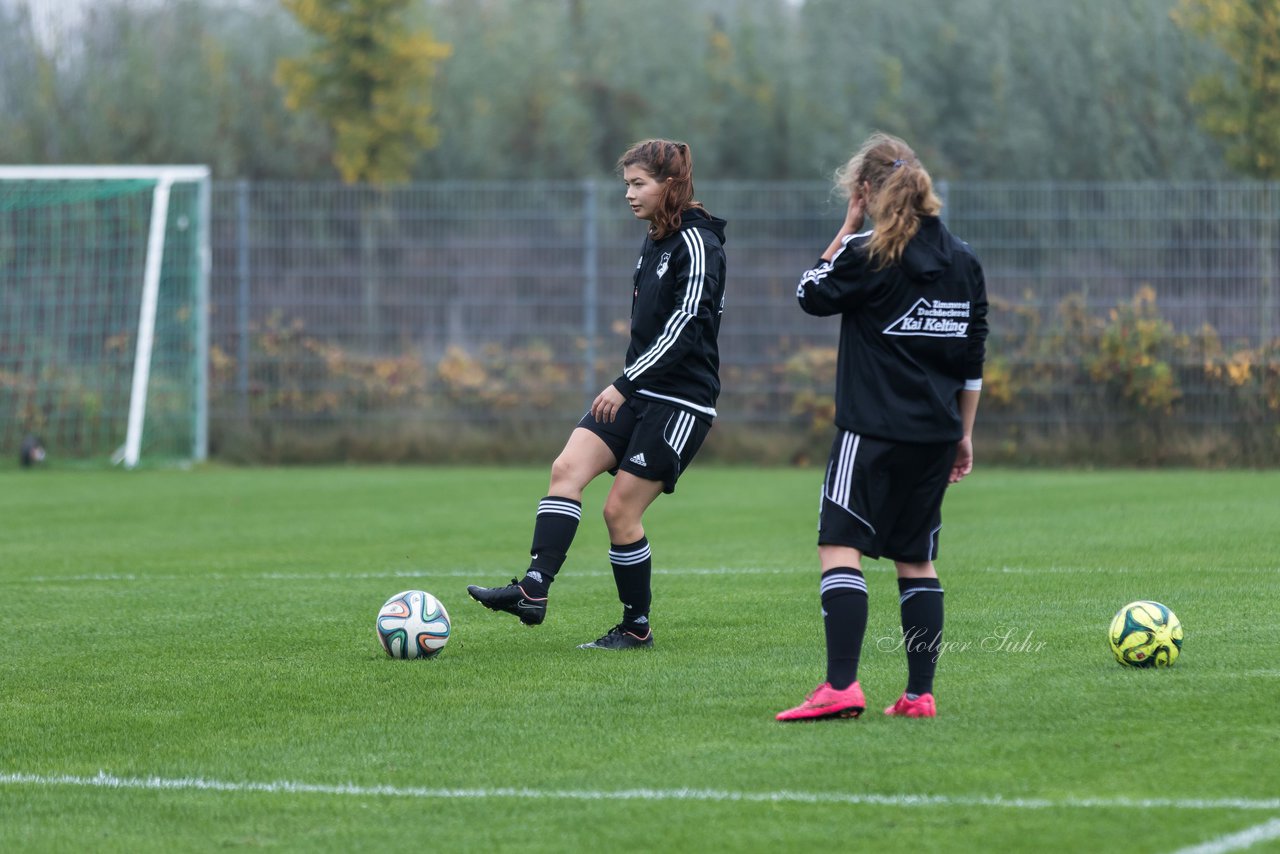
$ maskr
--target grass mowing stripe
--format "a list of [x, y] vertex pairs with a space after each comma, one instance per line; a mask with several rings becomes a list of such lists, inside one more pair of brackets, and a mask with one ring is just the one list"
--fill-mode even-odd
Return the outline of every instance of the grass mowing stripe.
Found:
[[[607, 801], [687, 801], [861, 805], [901, 807], [949, 806], [1025, 809], [1083, 808], [1097, 809], [1280, 810], [1280, 799], [1217, 798], [1213, 799], [1040, 798], [990, 796], [976, 797], [912, 794], [897, 795], [791, 791], [755, 792], [702, 789], [549, 790], [518, 787], [482, 788], [444, 788], [301, 783], [295, 781], [239, 782], [200, 778], [120, 777], [101, 771], [94, 776], [0, 773], [0, 785], [79, 786], [115, 789], [180, 790], [369, 796], [435, 799], [496, 799], [517, 798], [550, 800]], [[1280, 824], [1280, 819], [1258, 827]]]

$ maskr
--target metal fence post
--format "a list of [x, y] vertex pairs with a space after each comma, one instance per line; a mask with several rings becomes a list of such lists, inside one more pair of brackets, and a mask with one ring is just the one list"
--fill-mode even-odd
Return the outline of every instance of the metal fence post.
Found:
[[598, 276], [599, 225], [597, 220], [598, 186], [594, 180], [588, 179], [583, 182], [583, 332], [584, 341], [583, 356], [584, 361], [583, 388], [585, 407], [589, 407], [599, 391], [595, 374], [598, 307]]
[[1260, 256], [1261, 263], [1260, 276], [1260, 312], [1259, 349], [1261, 353], [1269, 347], [1275, 336], [1276, 290], [1275, 252], [1280, 243], [1276, 236], [1280, 229], [1280, 193], [1273, 184], [1262, 191], [1263, 199], [1262, 241]]
[[250, 279], [249, 181], [243, 179], [236, 181], [236, 212], [237, 303], [236, 308], [237, 338], [237, 392], [240, 418], [247, 422], [248, 414], [249, 317]]

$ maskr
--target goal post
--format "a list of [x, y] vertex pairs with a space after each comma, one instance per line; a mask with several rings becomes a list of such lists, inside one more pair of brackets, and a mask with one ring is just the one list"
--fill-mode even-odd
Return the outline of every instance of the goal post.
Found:
[[147, 457], [201, 461], [207, 457], [211, 174], [205, 166], [0, 166], [0, 452], [8, 454], [29, 434], [40, 436], [50, 459], [106, 457], [131, 468]]

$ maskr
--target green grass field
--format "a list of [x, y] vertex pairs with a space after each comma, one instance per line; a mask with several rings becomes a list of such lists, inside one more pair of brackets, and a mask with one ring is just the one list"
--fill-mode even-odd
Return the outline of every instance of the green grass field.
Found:
[[[823, 662], [814, 543], [820, 471], [701, 467], [655, 504], [646, 520], [655, 560], [654, 649], [617, 654], [575, 649], [612, 625], [619, 615], [599, 512], [606, 482], [592, 486], [574, 551], [553, 590], [547, 624], [527, 629], [468, 600], [467, 583], [502, 584], [525, 567], [533, 514], [547, 482], [542, 469], [364, 468], [110, 472], [0, 471], [0, 851], [363, 850], [482, 851], [1083, 851], [1274, 850], [1280, 839], [1280, 618], [1280, 472], [1024, 472], [980, 469], [948, 496], [939, 568], [946, 592], [948, 642], [935, 683], [940, 717], [920, 722], [882, 716], [906, 680], [892, 565], [867, 563], [872, 615], [859, 676], [871, 707], [861, 720], [782, 725], [772, 718], [822, 681]], [[1187, 635], [1178, 665], [1163, 671], [1125, 670], [1110, 657], [1104, 630], [1118, 607], [1140, 597], [1163, 601], [1181, 617]], [[388, 660], [374, 639], [374, 615], [387, 596], [409, 587], [433, 591], [451, 611], [454, 636], [437, 660]]]

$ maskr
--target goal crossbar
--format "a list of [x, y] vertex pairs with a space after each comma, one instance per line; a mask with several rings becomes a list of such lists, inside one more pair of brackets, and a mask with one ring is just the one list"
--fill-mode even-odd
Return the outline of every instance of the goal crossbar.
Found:
[[85, 165], [50, 166], [0, 166], [0, 179], [23, 180], [158, 180], [167, 178], [171, 181], [202, 181], [210, 178], [210, 169], [205, 166], [174, 165], [168, 166], [107, 166]]

